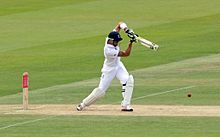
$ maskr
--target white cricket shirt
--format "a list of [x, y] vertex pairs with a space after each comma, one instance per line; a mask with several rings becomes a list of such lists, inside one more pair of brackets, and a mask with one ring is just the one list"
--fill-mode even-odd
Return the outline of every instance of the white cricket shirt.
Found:
[[109, 72], [117, 69], [118, 64], [119, 66], [120, 60], [120, 56], [119, 58], [118, 54], [120, 50], [119, 46], [116, 46], [116, 47], [112, 45], [108, 44], [107, 45], [108, 38], [106, 38], [104, 49], [104, 53], [105, 59], [102, 70], [102, 72]]

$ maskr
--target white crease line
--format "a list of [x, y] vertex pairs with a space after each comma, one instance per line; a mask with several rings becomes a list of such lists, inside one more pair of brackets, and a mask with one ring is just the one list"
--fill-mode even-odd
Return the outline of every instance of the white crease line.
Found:
[[[145, 97], [150, 97], [163, 94], [171, 92], [178, 91], [186, 89], [190, 89], [195, 87], [197, 86], [186, 86], [188, 87], [177, 88], [179, 89], [174, 89], [166, 91], [155, 93], [143, 96], [134, 98], [131, 100], [134, 101], [140, 99], [147, 98]], [[122, 102], [117, 102], [119, 101], [112, 103], [113, 104], [117, 104]]]
[[179, 89], [174, 89], [162, 92], [155, 93], [143, 96], [134, 98], [133, 97], [132, 101], [145, 98], [147, 97], [151, 97], [154, 96], [168, 93], [182, 90], [189, 89], [196, 87], [197, 86], [186, 86], [188, 87], [177, 88]]
[[33, 123], [44, 120], [55, 117], [57, 116], [48, 116], [50, 117], [46, 117], [39, 119], [32, 120], [19, 123], [12, 124], [7, 126], [1, 127], [0, 126], [0, 130], [1, 130], [13, 127], [27, 124], [32, 123]]

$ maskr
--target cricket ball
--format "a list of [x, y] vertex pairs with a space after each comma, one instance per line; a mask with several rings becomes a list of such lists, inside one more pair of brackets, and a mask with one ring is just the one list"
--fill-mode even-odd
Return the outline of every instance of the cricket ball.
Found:
[[187, 96], [190, 97], [193, 95], [190, 93], [188, 93]]

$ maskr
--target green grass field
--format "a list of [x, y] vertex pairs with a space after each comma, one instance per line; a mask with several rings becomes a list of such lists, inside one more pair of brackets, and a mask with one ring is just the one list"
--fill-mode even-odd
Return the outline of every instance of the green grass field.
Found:
[[[156, 52], [149, 50], [138, 44], [134, 46], [131, 57], [121, 59], [130, 73], [134, 75], [135, 81], [135, 87], [133, 104], [146, 105], [177, 105], [220, 106], [220, 50], [219, 46], [220, 40], [220, 1], [216, 0], [211, 1], [205, 0], [170, 0], [166, 1], [158, 0], [119, 1], [115, 0], [83, 0], [79, 1], [73, 0], [50, 0], [46, 1], [40, 0], [16, 0], [10, 1], [0, 0], [0, 104], [22, 104], [21, 81], [23, 72], [28, 71], [30, 75], [30, 104], [77, 104], [97, 86], [101, 73], [100, 71], [104, 60], [103, 49], [105, 38], [119, 21], [124, 21], [140, 35], [149, 39], [160, 45], [160, 50]], [[56, 116], [34, 115], [9, 115], [0, 112], [0, 136], [11, 137], [29, 136], [46, 137], [74, 136], [78, 137], [99, 136], [110, 137], [114, 136], [139, 137], [147, 136], [154, 137], [219, 137], [220, 117], [184, 117], [110, 116]], [[97, 104], [120, 104], [121, 98], [121, 87], [118, 81], [114, 80], [104, 99], [100, 100]], [[121, 49], [126, 49], [129, 38], [122, 32], [123, 41], [121, 43]], [[160, 95], [159, 93], [184, 87], [193, 87], [186, 90], [180, 90]], [[192, 93], [192, 98], [185, 97], [188, 92]], [[147, 96], [153, 94], [156, 96]]]

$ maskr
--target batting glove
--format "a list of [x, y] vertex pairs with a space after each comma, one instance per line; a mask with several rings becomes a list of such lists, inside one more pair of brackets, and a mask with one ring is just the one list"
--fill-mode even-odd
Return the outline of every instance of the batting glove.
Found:
[[137, 41], [135, 37], [133, 38], [131, 38], [130, 41], [131, 43], [135, 43], [133, 42], [137, 43]]
[[133, 37], [134, 39], [134, 33], [132, 29], [129, 29], [124, 32], [126, 32], [128, 37], [132, 39]]

